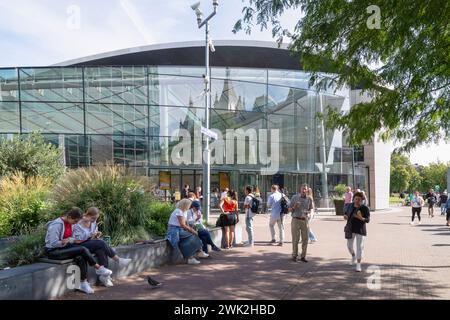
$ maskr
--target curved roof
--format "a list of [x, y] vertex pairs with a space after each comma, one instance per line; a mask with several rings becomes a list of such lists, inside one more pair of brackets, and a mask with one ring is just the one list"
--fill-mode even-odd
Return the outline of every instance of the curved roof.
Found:
[[[205, 62], [205, 45], [204, 41], [189, 41], [145, 46], [119, 50], [67, 61], [54, 65], [57, 66], [91, 66], [132, 65], [171, 65], [204, 66]], [[284, 69], [301, 69], [299, 58], [291, 55], [285, 44], [279, 48], [277, 42], [259, 41], [233, 40], [219, 40], [214, 42], [215, 52], [210, 52], [210, 66], [231, 67], [267, 68]]]

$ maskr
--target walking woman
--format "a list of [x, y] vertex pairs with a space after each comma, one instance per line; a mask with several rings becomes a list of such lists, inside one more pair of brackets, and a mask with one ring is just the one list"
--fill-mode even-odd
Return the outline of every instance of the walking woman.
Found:
[[73, 226], [81, 220], [83, 213], [79, 208], [72, 208], [62, 216], [52, 221], [47, 224], [47, 231], [45, 239], [45, 252], [50, 259], [59, 260], [74, 259], [80, 269], [80, 281], [81, 279], [79, 290], [88, 294], [94, 293], [94, 291], [87, 280], [87, 268], [88, 264], [95, 267], [97, 276], [109, 277], [112, 273], [112, 271], [97, 263], [88, 249], [75, 243], [75, 239], [73, 237]]
[[235, 190], [231, 190], [224, 199], [222, 199], [219, 206], [222, 213], [220, 217], [222, 226], [225, 230], [225, 243], [226, 241], [225, 249], [229, 249], [233, 247], [234, 236], [235, 226], [239, 221], [239, 215], [237, 198]]
[[421, 210], [424, 205], [424, 201], [422, 197], [420, 195], [418, 191], [416, 191], [414, 196], [411, 201], [412, 213], [412, 218], [411, 225], [415, 225], [414, 224], [415, 215], [417, 214], [419, 222], [419, 226], [421, 223], [421, 215], [420, 217]]
[[450, 226], [450, 198], [449, 196], [445, 205], [446, 215], [446, 222], [447, 220], [446, 226]]
[[[119, 257], [115, 251], [106, 242], [101, 239], [102, 233], [98, 231], [97, 221], [100, 215], [100, 210], [95, 207], [90, 207], [83, 215], [82, 219], [78, 223], [74, 225], [73, 230], [74, 243], [87, 248], [91, 253], [95, 254], [99, 263], [107, 268], [109, 265], [108, 257], [112, 259], [119, 264], [120, 267], [126, 267], [131, 261], [131, 259], [123, 258]], [[110, 276], [99, 276], [99, 280], [104, 286], [109, 287], [113, 286], [112, 280]]]
[[308, 234], [310, 242], [311, 243], [317, 242], [318, 240], [312, 229], [310, 225], [312, 220], [313, 220], [315, 212], [315, 207], [314, 203], [313, 192], [311, 188], [308, 189], [307, 198], [308, 196], [311, 200], [312, 204], [312, 208], [308, 217], [309, 229], [309, 234]]
[[[347, 247], [352, 257], [351, 260], [351, 265], [356, 265], [355, 271], [362, 272], [361, 264], [364, 248], [365, 239], [367, 235], [366, 224], [370, 222], [370, 210], [366, 205], [362, 204], [364, 196], [361, 192], [355, 192], [353, 200], [353, 204], [349, 210], [344, 213], [344, 218], [347, 222], [345, 229], [345, 236], [347, 240]], [[356, 238], [356, 254], [353, 246]]]
[[179, 248], [184, 258], [187, 259], [187, 263], [195, 265], [201, 263], [196, 259], [195, 254], [199, 258], [206, 258], [210, 256], [202, 251], [202, 242], [198, 236], [198, 232], [187, 224], [187, 214], [192, 204], [192, 201], [188, 199], [183, 199], [177, 204], [177, 208], [172, 213], [169, 219], [167, 235], [166, 239], [170, 242], [173, 248]]
[[433, 218], [434, 216], [434, 205], [435, 205], [437, 201], [436, 198], [436, 194], [435, 194], [433, 189], [429, 189], [429, 191], [426, 196], [426, 197], [428, 204], [428, 211], [429, 217]]

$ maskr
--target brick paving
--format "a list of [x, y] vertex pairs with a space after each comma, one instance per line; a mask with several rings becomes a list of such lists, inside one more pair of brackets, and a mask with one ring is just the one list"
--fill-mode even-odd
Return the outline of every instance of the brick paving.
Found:
[[[422, 225], [410, 226], [410, 208], [393, 208], [389, 210], [373, 213], [368, 229], [363, 262], [363, 272], [357, 274], [349, 264], [349, 257], [343, 232], [344, 222], [341, 216], [319, 216], [310, 224], [320, 241], [308, 246], [308, 263], [290, 261], [291, 246], [290, 217], [285, 222], [286, 241], [283, 247], [269, 244], [270, 236], [268, 225], [269, 215], [257, 215], [255, 223], [255, 235], [256, 243], [253, 248], [239, 247], [217, 253], [213, 251], [211, 259], [202, 260], [202, 264], [197, 266], [183, 265], [170, 265], [152, 269], [125, 279], [117, 280], [113, 288], [95, 287], [96, 293], [90, 296], [77, 292], [68, 293], [63, 299], [84, 299], [88, 300], [105, 299], [194, 299], [281, 299], [285, 300], [298, 299], [450, 299], [450, 227], [446, 227], [443, 216], [428, 218], [427, 213], [423, 214]], [[152, 290], [144, 279], [149, 275], [164, 283], [163, 287]], [[379, 271], [381, 289], [370, 286], [374, 268]]]

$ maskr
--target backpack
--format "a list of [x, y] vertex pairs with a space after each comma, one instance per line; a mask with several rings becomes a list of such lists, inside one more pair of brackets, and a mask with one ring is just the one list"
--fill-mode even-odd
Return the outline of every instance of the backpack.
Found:
[[282, 196], [282, 197], [280, 201], [281, 213], [282, 214], [287, 214], [289, 209], [288, 202], [286, 199], [286, 197], [283, 193]]
[[258, 209], [259, 209], [260, 202], [257, 198], [253, 196], [250, 204], [250, 209], [252, 213], [258, 213]]

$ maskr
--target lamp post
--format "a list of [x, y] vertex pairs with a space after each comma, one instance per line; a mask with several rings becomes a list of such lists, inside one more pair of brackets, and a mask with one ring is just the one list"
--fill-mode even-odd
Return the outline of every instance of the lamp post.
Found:
[[[197, 16], [197, 21], [199, 29], [205, 26], [205, 67], [206, 69], [204, 77], [205, 85], [205, 125], [206, 131], [209, 131], [210, 115], [210, 98], [211, 94], [210, 89], [210, 80], [209, 53], [209, 49], [214, 53], [215, 49], [209, 37], [209, 20], [216, 15], [218, 4], [219, 6], [218, 0], [213, 0], [213, 12], [208, 17], [203, 20], [203, 12], [199, 9], [200, 5], [200, 2], [194, 3], [191, 7], [195, 12]], [[209, 136], [205, 134], [205, 142], [203, 152], [203, 212], [204, 212], [206, 221], [209, 221], [210, 213], [210, 178], [211, 174], [210, 165], [211, 153], [209, 147]]]

